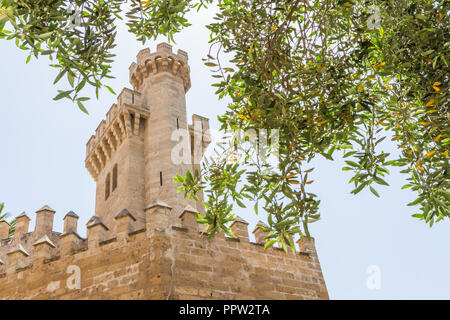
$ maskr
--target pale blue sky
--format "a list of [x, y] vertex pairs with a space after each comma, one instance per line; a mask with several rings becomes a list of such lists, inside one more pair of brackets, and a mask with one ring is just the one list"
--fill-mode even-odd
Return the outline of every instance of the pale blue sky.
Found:
[[[410, 216], [416, 212], [414, 208], [405, 206], [416, 197], [409, 191], [400, 189], [405, 182], [405, 177], [394, 171], [388, 179], [390, 187], [378, 188], [381, 198], [376, 198], [367, 190], [355, 196], [351, 195], [352, 186], [347, 183], [350, 173], [341, 171], [342, 161], [331, 162], [320, 158], [315, 163], [312, 188], [322, 201], [321, 206], [322, 220], [311, 226], [330, 296], [334, 299], [450, 299], [450, 251], [448, 247], [450, 224], [448, 220], [437, 224], [432, 228]], [[46, 203], [56, 210], [54, 230], [62, 230], [62, 218], [71, 209], [80, 216], [80, 234], [85, 235], [85, 223], [94, 213], [95, 183], [84, 167], [85, 144], [116, 98], [107, 91], [102, 92], [98, 101], [92, 100], [85, 105], [91, 113], [87, 117], [68, 101], [53, 101], [57, 88], [52, 84], [57, 72], [48, 67], [48, 61], [44, 58], [25, 64], [27, 53], [16, 48], [13, 42], [0, 39], [0, 56], [2, 64], [2, 76], [0, 80], [0, 140], [1, 144], [0, 171], [0, 202], [5, 202], [7, 210], [15, 216], [24, 211], [34, 220], [36, 211]], [[227, 101], [216, 99], [209, 70], [201, 61], [207, 54], [209, 34], [203, 25], [211, 20], [211, 13], [190, 14], [193, 26], [176, 36], [175, 51], [179, 48], [188, 52], [191, 69], [192, 88], [187, 95], [187, 106], [188, 118], [194, 113], [210, 118], [212, 128], [217, 128], [217, 115], [225, 111]], [[139, 50], [148, 46], [152, 50], [156, 50], [156, 44], [167, 39], [161, 38], [142, 46], [122, 27], [119, 31], [116, 61], [113, 66], [113, 73], [117, 78], [110, 83], [118, 94], [124, 86], [131, 87], [128, 82], [128, 66], [134, 61]], [[378, 265], [381, 271], [381, 290], [369, 290], [366, 286], [367, 275], [366, 270], [369, 265]], [[239, 210], [238, 214], [251, 222], [249, 229], [250, 233], [259, 218], [255, 217], [252, 210]], [[393, 147], [387, 144], [388, 151], [393, 151]]]

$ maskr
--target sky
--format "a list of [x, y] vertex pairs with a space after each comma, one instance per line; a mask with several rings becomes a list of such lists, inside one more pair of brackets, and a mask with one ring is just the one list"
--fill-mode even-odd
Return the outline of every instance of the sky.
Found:
[[[312, 192], [316, 193], [321, 201], [321, 220], [311, 225], [311, 232], [314, 237], [325, 280], [331, 299], [450, 299], [450, 251], [448, 245], [450, 226], [448, 219], [431, 227], [411, 216], [418, 208], [405, 206], [415, 198], [415, 194], [408, 190], [400, 190], [407, 178], [394, 169], [387, 179], [391, 186], [377, 188], [381, 197], [377, 198], [366, 190], [355, 196], [350, 194], [353, 186], [347, 183], [352, 174], [342, 171], [343, 160], [337, 157], [335, 161], [320, 159], [314, 160]], [[94, 213], [95, 201], [95, 183], [84, 166], [86, 143], [117, 98], [107, 90], [103, 90], [98, 100], [93, 99], [85, 104], [90, 113], [86, 115], [68, 100], [52, 101], [60, 87], [51, 85], [58, 72], [50, 67], [47, 58], [33, 59], [26, 65], [27, 53], [15, 47], [14, 41], [0, 40], [0, 59], [2, 66], [0, 87], [0, 202], [4, 202], [7, 210], [14, 217], [25, 211], [32, 219], [30, 230], [34, 229], [35, 211], [47, 204], [56, 210], [54, 230], [62, 232], [62, 219], [67, 212], [72, 210], [80, 216], [79, 226], [80, 234], [85, 236], [85, 224]], [[181, 49], [188, 52], [192, 86], [186, 97], [188, 119], [195, 113], [209, 118], [212, 129], [218, 129], [217, 116], [226, 111], [227, 99], [220, 100], [214, 95], [213, 78], [201, 59], [207, 57], [209, 32], [204, 26], [212, 21], [213, 10], [188, 15], [192, 26], [175, 36], [174, 51]], [[147, 47], [154, 52], [157, 43], [168, 40], [164, 37], [142, 44], [129, 34], [124, 26], [120, 26], [117, 40], [116, 57], [112, 70], [116, 78], [108, 82], [118, 94], [123, 87], [131, 88], [128, 79], [128, 68], [140, 50]], [[255, 215], [250, 205], [248, 209], [238, 209], [237, 214], [250, 222], [250, 233], [260, 218]], [[392, 144], [385, 143], [386, 152], [396, 153]]]

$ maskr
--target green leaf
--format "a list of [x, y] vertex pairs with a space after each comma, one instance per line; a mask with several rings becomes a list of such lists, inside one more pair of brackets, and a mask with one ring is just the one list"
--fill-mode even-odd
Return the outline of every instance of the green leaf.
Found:
[[55, 101], [59, 100], [63, 98], [68, 98], [73, 91], [74, 90], [69, 90], [71, 91], [58, 91], [60, 92], [54, 99]]
[[68, 79], [69, 83], [71, 86], [72, 87], [74, 87], [74, 78], [73, 74], [69, 71], [67, 74]]
[[264, 249], [266, 249], [273, 246], [277, 241], [276, 239], [272, 239], [272, 240], [267, 241], [264, 246]]
[[238, 199], [235, 199], [236, 202], [240, 207], [245, 208], [247, 207]]
[[62, 70], [59, 74], [58, 74], [53, 83], [54, 84], [56, 84], [62, 77], [67, 71], [67, 69]]
[[380, 197], [377, 191], [371, 186], [370, 187], [369, 186], [370, 190], [375, 196]]
[[207, 62], [203, 64], [207, 65], [205, 66], [214, 67], [219, 65], [216, 64], [211, 62]]
[[365, 183], [361, 183], [358, 187], [351, 191], [351, 193], [355, 195], [359, 193], [366, 185]]
[[349, 165], [354, 167], [358, 167], [360, 166], [356, 163], [352, 161], [346, 160], [348, 161], [344, 161]]
[[373, 177], [374, 181], [379, 184], [382, 185], [384, 185], [389, 186], [389, 185], [386, 181], [379, 177]]
[[107, 85], [104, 86], [113, 94], [116, 95], [115, 91], [109, 86]]
[[415, 200], [412, 202], [408, 204], [408, 206], [412, 206], [416, 205], [420, 203], [425, 199], [423, 198], [425, 197], [421, 196], [419, 197]]
[[428, 18], [425, 16], [421, 14], [416, 14], [416, 18], [420, 19], [421, 20], [426, 21]]
[[44, 40], [46, 40], [54, 33], [52, 32], [48, 32], [46, 33], [37, 35], [36, 38]]
[[79, 98], [77, 101], [77, 102], [79, 109], [86, 114], [89, 115], [88, 111], [86, 109], [80, 100]]

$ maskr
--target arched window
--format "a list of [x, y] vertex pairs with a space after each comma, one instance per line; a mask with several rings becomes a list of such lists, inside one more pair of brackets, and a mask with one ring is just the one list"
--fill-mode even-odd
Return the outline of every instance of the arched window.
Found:
[[118, 183], [118, 169], [117, 164], [116, 164], [113, 169], [113, 171], [112, 176], [113, 174], [112, 181], [112, 190], [113, 192], [116, 188]]
[[106, 178], [105, 185], [105, 199], [106, 201], [109, 197], [110, 193], [110, 174], [108, 174]]

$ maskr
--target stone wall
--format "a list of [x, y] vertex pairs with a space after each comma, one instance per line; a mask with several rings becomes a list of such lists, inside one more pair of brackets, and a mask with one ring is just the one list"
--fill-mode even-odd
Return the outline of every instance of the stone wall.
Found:
[[171, 225], [171, 207], [157, 200], [145, 211], [146, 223], [143, 229], [133, 231], [134, 216], [125, 209], [115, 217], [116, 231], [113, 238], [105, 238], [107, 231], [100, 218], [92, 219], [88, 223], [87, 239], [80, 238], [73, 228], [60, 233], [52, 232], [50, 236], [45, 235], [37, 239], [34, 232], [26, 233], [27, 245], [22, 244], [19, 239], [4, 239], [0, 248], [0, 299], [329, 299], [313, 240], [299, 242], [300, 252], [287, 253], [277, 248], [264, 250], [262, 229], [256, 228], [254, 232], [257, 243], [249, 242], [246, 222], [240, 219], [231, 226], [236, 238], [229, 238], [221, 234], [209, 239], [199, 231], [194, 208], [187, 207], [179, 218], [181, 227]]

